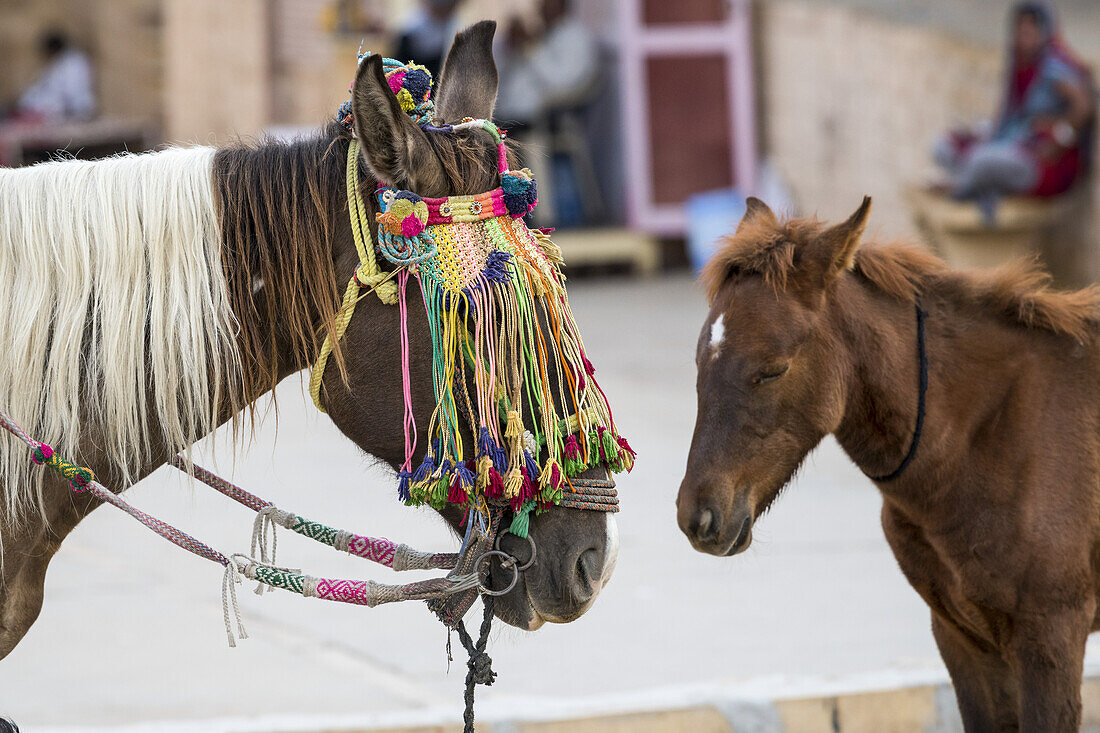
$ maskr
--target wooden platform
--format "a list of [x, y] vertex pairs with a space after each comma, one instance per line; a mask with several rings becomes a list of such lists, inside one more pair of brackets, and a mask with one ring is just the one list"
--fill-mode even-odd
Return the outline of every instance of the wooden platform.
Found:
[[654, 275], [660, 267], [660, 251], [658, 242], [652, 236], [642, 232], [621, 228], [595, 228], [591, 229], [566, 229], [554, 231], [551, 235], [553, 242], [561, 249], [567, 266], [582, 266], [626, 263], [632, 265], [636, 273], [643, 275]]
[[998, 206], [995, 223], [991, 226], [985, 223], [975, 203], [954, 200], [943, 193], [920, 186], [912, 186], [905, 192], [914, 220], [926, 243], [952, 265], [958, 267], [993, 267], [1024, 255], [1049, 255], [1044, 240], [1052, 233], [1086, 214], [1089, 204], [1087, 186], [1076, 189], [1061, 196], [1043, 199], [1019, 197], [1006, 197]]
[[103, 118], [84, 122], [67, 122], [59, 124], [29, 123], [9, 123], [0, 125], [0, 165], [11, 167], [30, 165], [52, 159], [61, 150], [75, 158], [88, 159], [100, 158], [123, 152], [143, 152], [153, 147], [157, 141], [155, 132], [149, 124], [133, 120]]

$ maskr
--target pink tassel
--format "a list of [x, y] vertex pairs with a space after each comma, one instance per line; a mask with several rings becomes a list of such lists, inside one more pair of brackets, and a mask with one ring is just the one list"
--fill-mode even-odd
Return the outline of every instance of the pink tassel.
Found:
[[467, 496], [461, 484], [461, 481], [457, 473], [456, 473], [450, 486], [449, 492], [446, 501], [457, 504], [465, 504], [467, 500]]
[[625, 438], [619, 435], [617, 442], [620, 448], [628, 453], [633, 457], [636, 457], [636, 452], [630, 446]]
[[580, 450], [578, 442], [575, 435], [570, 434], [565, 441], [564, 453], [565, 457], [574, 460], [578, 459], [580, 456]]
[[491, 466], [488, 471], [489, 481], [485, 489], [485, 498], [492, 499], [498, 498], [503, 495], [504, 487], [503, 480], [499, 472]]

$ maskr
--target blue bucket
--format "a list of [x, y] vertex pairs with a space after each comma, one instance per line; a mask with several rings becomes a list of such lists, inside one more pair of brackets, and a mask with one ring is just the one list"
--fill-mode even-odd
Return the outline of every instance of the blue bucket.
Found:
[[688, 257], [694, 271], [698, 274], [720, 245], [720, 238], [734, 232], [739, 222], [746, 212], [746, 197], [735, 189], [721, 189], [692, 195], [685, 201], [685, 209], [688, 219], [687, 244]]

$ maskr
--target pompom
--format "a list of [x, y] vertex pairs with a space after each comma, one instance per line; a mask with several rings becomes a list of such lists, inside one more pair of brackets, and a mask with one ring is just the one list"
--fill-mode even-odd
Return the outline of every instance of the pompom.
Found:
[[432, 79], [431, 75], [425, 67], [413, 64], [408, 67], [403, 79], [401, 86], [408, 91], [413, 99], [420, 103], [428, 100], [431, 91]]
[[501, 187], [504, 193], [503, 198], [504, 204], [512, 218], [520, 218], [531, 212], [537, 203], [537, 187], [529, 169], [522, 169], [517, 171], [506, 171], [501, 176]]
[[401, 191], [396, 193], [384, 211], [375, 217], [385, 231], [391, 235], [408, 238], [412, 238], [422, 233], [426, 227], [429, 215], [426, 203], [417, 195], [408, 191]]
[[404, 64], [391, 59], [384, 59], [385, 75], [389, 88], [396, 97], [403, 111], [418, 123], [431, 121], [434, 115], [434, 104], [430, 98], [432, 82], [431, 74], [424, 66], [412, 63]]

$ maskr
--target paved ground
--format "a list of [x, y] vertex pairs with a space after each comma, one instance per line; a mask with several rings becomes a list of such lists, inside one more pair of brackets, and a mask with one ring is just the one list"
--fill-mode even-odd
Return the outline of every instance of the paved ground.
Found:
[[[486, 717], [522, 714], [539, 717], [717, 699], [783, 697], [941, 680], [945, 677], [929, 632], [927, 612], [899, 573], [878, 528], [879, 497], [830, 440], [811, 457], [798, 480], [756, 529], [754, 546], [739, 558], [719, 559], [694, 553], [675, 525], [673, 502], [682, 473], [695, 413], [693, 347], [705, 312], [701, 295], [687, 277], [645, 281], [581, 281], [571, 287], [571, 297], [591, 354], [622, 426], [641, 456], [635, 474], [621, 480], [621, 556], [615, 576], [592, 611], [571, 626], [547, 626], [532, 634], [501, 628], [490, 643], [500, 680], [479, 698]], [[183, 554], [117, 511], [104, 507], [75, 530], [51, 566], [43, 615], [22, 644], [0, 666], [0, 713], [14, 717], [26, 731], [120, 730], [288, 730], [403, 720], [454, 721], [461, 703], [462, 665], [446, 666], [443, 630], [419, 604], [368, 609], [309, 601], [286, 594], [242, 595], [251, 640], [227, 649], [219, 600], [220, 568]], [[281, 388], [278, 436], [270, 420], [260, 438], [234, 461], [222, 446], [218, 466], [250, 489], [317, 519], [369, 534], [385, 534], [427, 549], [455, 546], [434, 514], [400, 507], [392, 498], [394, 485], [306, 403], [296, 379]], [[129, 500], [226, 550], [246, 550], [251, 514], [204, 488], [193, 488], [163, 470], [128, 492]], [[371, 571], [362, 562], [284, 533], [279, 557], [319, 572], [355, 577]]]

